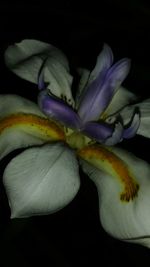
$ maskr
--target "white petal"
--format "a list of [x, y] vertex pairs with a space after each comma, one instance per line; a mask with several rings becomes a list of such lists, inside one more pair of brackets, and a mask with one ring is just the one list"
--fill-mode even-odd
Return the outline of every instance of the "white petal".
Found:
[[10, 129], [5, 131], [4, 133], [0, 135], [0, 160], [11, 152], [19, 148], [25, 148], [29, 146], [38, 145], [40, 145], [44, 143], [44, 140], [43, 140], [32, 135], [30, 135], [30, 133], [23, 132], [22, 130], [16, 130], [16, 128], [12, 129]]
[[[15, 125], [11, 124], [12, 123], [11, 116], [12, 115], [20, 113], [27, 114], [32, 114], [37, 115], [41, 118], [45, 118], [44, 114], [42, 113], [41, 112], [36, 104], [22, 97], [15, 95], [0, 95], [0, 159], [1, 159], [9, 153], [14, 150], [23, 147], [25, 147], [33, 145], [38, 145], [42, 144], [47, 141], [41, 131], [36, 131], [36, 129], [32, 127], [28, 127], [25, 125], [19, 125], [19, 127]], [[8, 119], [10, 115], [9, 123], [9, 127], [5, 122], [4, 125], [4, 129], [3, 126], [3, 119]]]
[[123, 160], [127, 165], [130, 170], [133, 174], [139, 184], [139, 189], [138, 196], [128, 202], [122, 202], [119, 197], [120, 190], [119, 183], [109, 174], [99, 169], [97, 169], [91, 165], [82, 161], [83, 168], [85, 172], [89, 175], [96, 185], [98, 192], [99, 198], [99, 202], [100, 216], [102, 225], [107, 232], [114, 237], [125, 241], [138, 243], [145, 246], [150, 247], [150, 182], [150, 165], [146, 162], [136, 157], [130, 153], [117, 148], [113, 148], [113, 152]]
[[31, 40], [23, 40], [22, 42], [9, 46], [5, 53], [5, 61], [7, 66], [15, 73], [22, 78], [23, 78], [34, 83], [38, 83], [38, 76], [42, 65], [45, 59], [46, 60], [45, 73], [44, 77], [45, 81], [49, 83], [49, 88], [53, 94], [59, 97], [62, 95], [66, 96], [67, 100], [71, 99], [70, 103], [73, 103], [73, 100], [70, 88], [72, 83], [72, 78], [69, 72], [69, 67], [67, 59], [61, 51], [55, 47], [49, 44], [36, 40], [29, 39]]
[[[7, 65], [10, 69], [12, 69], [20, 63], [33, 56], [40, 55], [38, 56], [42, 59], [40, 60], [44, 59], [50, 54], [54, 55], [57, 58], [59, 58], [59, 62], [69, 71], [68, 62], [64, 54], [58, 49], [50, 44], [36, 40], [30, 39], [24, 39], [26, 40], [22, 40], [20, 43], [16, 43], [12, 45], [11, 45], [6, 49], [5, 54], [5, 61]], [[32, 78], [30, 74], [31, 81], [36, 82], [35, 80], [35, 76], [33, 77]], [[39, 69], [40, 63], [40, 61], [37, 62], [39, 62], [39, 66], [34, 66], [34, 67]]]
[[18, 95], [5, 94], [1, 94], [0, 97], [0, 119], [15, 113], [19, 113], [20, 112], [29, 114], [29, 113], [41, 116], [41, 117], [45, 117], [45, 116], [40, 110], [38, 106], [38, 105], [33, 102]]
[[11, 161], [6, 168], [4, 173], [3, 180], [6, 191], [8, 198], [11, 210], [11, 218], [22, 217], [27, 217], [35, 215], [40, 215], [49, 214], [57, 211], [65, 206], [74, 198], [78, 191], [80, 184], [79, 174], [78, 169], [78, 163], [75, 157], [74, 152], [60, 143], [55, 144], [45, 145], [40, 148], [30, 148], [25, 151]]
[[150, 138], [150, 99], [148, 99], [144, 101], [133, 105], [128, 106], [122, 110], [120, 114], [121, 114], [122, 118], [123, 118], [124, 124], [127, 124], [132, 116], [133, 112], [136, 106], [137, 107], [138, 107], [140, 111], [140, 125], [138, 129], [137, 134]]
[[49, 84], [48, 85], [47, 87], [51, 93], [59, 97], [68, 102], [68, 104], [74, 106], [74, 102], [73, 97], [71, 91], [72, 81], [72, 77], [63, 65], [59, 62], [59, 57], [56, 61], [56, 58], [54, 57], [49, 56], [49, 57], [45, 63], [44, 70], [43, 68], [44, 74], [44, 81]]
[[86, 86], [87, 85], [90, 73], [90, 71], [86, 69], [80, 68], [79, 67], [78, 72], [81, 77], [79, 83], [79, 84], [76, 96], [76, 102], [75, 100], [76, 104], [76, 108], [78, 108], [79, 107], [81, 95]]
[[131, 103], [135, 102], [137, 98], [137, 96], [133, 94], [133, 93], [129, 91], [125, 88], [124, 87], [120, 87], [120, 88], [116, 93], [112, 99], [109, 105], [105, 111], [104, 110], [105, 117], [110, 115], [114, 114], [119, 111], [124, 107], [130, 104]]

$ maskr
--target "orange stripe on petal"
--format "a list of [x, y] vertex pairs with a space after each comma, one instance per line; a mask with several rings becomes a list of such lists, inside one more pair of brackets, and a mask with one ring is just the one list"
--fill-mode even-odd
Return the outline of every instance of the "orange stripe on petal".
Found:
[[17, 113], [19, 114], [14, 114], [4, 118], [0, 120], [0, 134], [2, 134], [5, 130], [15, 128], [13, 127], [21, 129], [26, 132], [30, 133], [38, 137], [47, 141], [50, 140], [65, 140], [65, 136], [64, 132], [61, 127], [59, 127], [55, 122], [48, 120], [50, 119], [43, 118], [39, 116], [33, 114], [29, 114]]
[[111, 151], [104, 147], [99, 145], [93, 145], [85, 147], [77, 152], [78, 156], [79, 156], [93, 165], [98, 168], [110, 174], [111, 176], [116, 177], [123, 187], [124, 188], [120, 195], [120, 199], [123, 201], [129, 202], [129, 201], [134, 199], [137, 195], [138, 194], [139, 186], [130, 170], [129, 171], [128, 167], [123, 160], [122, 160], [116, 155]]

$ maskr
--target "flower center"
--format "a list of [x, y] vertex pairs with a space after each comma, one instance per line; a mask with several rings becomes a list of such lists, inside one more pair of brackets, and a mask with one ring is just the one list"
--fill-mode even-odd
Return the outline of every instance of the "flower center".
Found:
[[66, 138], [66, 141], [69, 146], [74, 149], [80, 149], [94, 142], [93, 140], [88, 137], [84, 135], [80, 132], [78, 131], [74, 131], [70, 129], [69, 128], [69, 133]]
[[122, 201], [129, 202], [129, 201], [134, 199], [137, 195], [138, 194], [139, 186], [130, 170], [129, 171], [128, 167], [123, 160], [122, 160], [116, 155], [111, 151], [104, 147], [99, 145], [91, 145], [81, 149], [77, 151], [78, 156], [79, 156], [93, 165], [98, 168], [105, 171], [113, 177], [117, 178], [117, 179], [123, 187], [123, 191], [120, 194], [120, 200]]

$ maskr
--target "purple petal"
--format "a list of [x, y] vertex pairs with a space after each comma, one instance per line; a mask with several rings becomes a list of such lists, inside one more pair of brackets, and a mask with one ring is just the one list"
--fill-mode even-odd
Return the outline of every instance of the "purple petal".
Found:
[[43, 68], [42, 68], [39, 73], [38, 78], [38, 89], [41, 90], [45, 89], [44, 77], [44, 73]]
[[42, 65], [39, 71], [38, 78], [38, 82], [37, 80], [38, 85], [38, 89], [41, 90], [45, 89], [47, 87], [44, 81], [44, 74], [45, 68], [44, 68], [46, 64], [48, 57], [46, 57], [42, 64]]
[[110, 146], [116, 145], [118, 143], [122, 141], [123, 137], [123, 126], [120, 122], [116, 122], [114, 131], [113, 132], [112, 136], [106, 139], [104, 143], [105, 145]]
[[106, 109], [110, 102], [113, 96], [127, 75], [129, 71], [130, 65], [130, 60], [128, 59], [122, 59], [110, 68], [107, 72], [101, 73], [99, 75], [89, 86], [86, 91], [84, 96], [79, 107], [78, 113], [84, 122], [95, 120], [98, 120], [102, 112]]
[[90, 77], [89, 82], [97, 78], [97, 77], [100, 73], [105, 71], [108, 70], [111, 66], [113, 62], [113, 54], [111, 48], [106, 44], [104, 44], [102, 52], [98, 55], [96, 65], [95, 67], [91, 73]]
[[111, 67], [107, 73], [106, 80], [106, 84], [107, 82], [111, 90], [114, 92], [114, 90], [116, 91], [117, 89], [121, 84], [124, 80], [128, 74], [130, 69], [130, 59], [126, 58], [123, 58], [117, 62]]
[[[100, 88], [100, 81], [102, 81], [102, 83], [107, 70], [109, 69], [113, 62], [113, 54], [111, 48], [106, 44], [105, 43], [102, 51], [97, 58], [96, 66], [95, 67], [91, 73], [89, 79], [87, 88], [84, 89], [80, 97], [79, 104], [77, 105], [81, 106], [79, 108], [79, 113], [82, 113], [82, 106], [86, 105], [87, 100], [88, 102], [88, 97], [89, 95], [91, 99], [91, 95], [93, 95], [93, 88], [97, 88], [99, 86]], [[93, 86], [90, 86], [91, 85]]]
[[45, 84], [44, 79], [43, 75], [44, 77], [43, 69], [42, 69], [39, 74], [38, 79], [38, 89], [41, 90], [45, 89]]
[[131, 121], [128, 126], [124, 129], [123, 136], [123, 138], [128, 139], [133, 137], [133, 135], [134, 137], [140, 125], [140, 115], [139, 110], [135, 110], [135, 112], [132, 119], [131, 120]]
[[103, 142], [109, 137], [113, 134], [113, 126], [110, 125], [105, 123], [106, 122], [89, 122], [85, 124], [83, 131], [86, 135], [98, 141], [99, 142]]
[[46, 90], [43, 90], [39, 95], [38, 99], [38, 103], [40, 107], [44, 114], [53, 119], [57, 120], [66, 126], [75, 129], [79, 129], [81, 126], [81, 122], [79, 117], [75, 111], [66, 103], [64, 102], [60, 99], [54, 96], [48, 95]]

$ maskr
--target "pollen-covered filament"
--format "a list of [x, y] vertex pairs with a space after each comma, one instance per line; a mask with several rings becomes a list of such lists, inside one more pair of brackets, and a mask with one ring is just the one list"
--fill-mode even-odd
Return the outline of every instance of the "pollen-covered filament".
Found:
[[139, 187], [139, 186], [132, 174], [129, 170], [126, 164], [116, 155], [111, 151], [104, 147], [99, 145], [90, 145], [78, 150], [77, 154], [82, 158], [92, 164], [96, 167], [110, 174], [111, 176], [116, 177], [123, 187], [123, 191], [120, 194], [120, 200], [128, 202], [136, 197], [138, 193]]
[[23, 130], [23, 131], [38, 137], [46, 141], [53, 140], [60, 140], [64, 141], [65, 140], [65, 136], [64, 132], [61, 127], [58, 126], [55, 122], [51, 121], [48, 119], [32, 114], [17, 113], [6, 117], [0, 120], [0, 134], [2, 134], [5, 130], [14, 129], [19, 128], [17, 129]]

